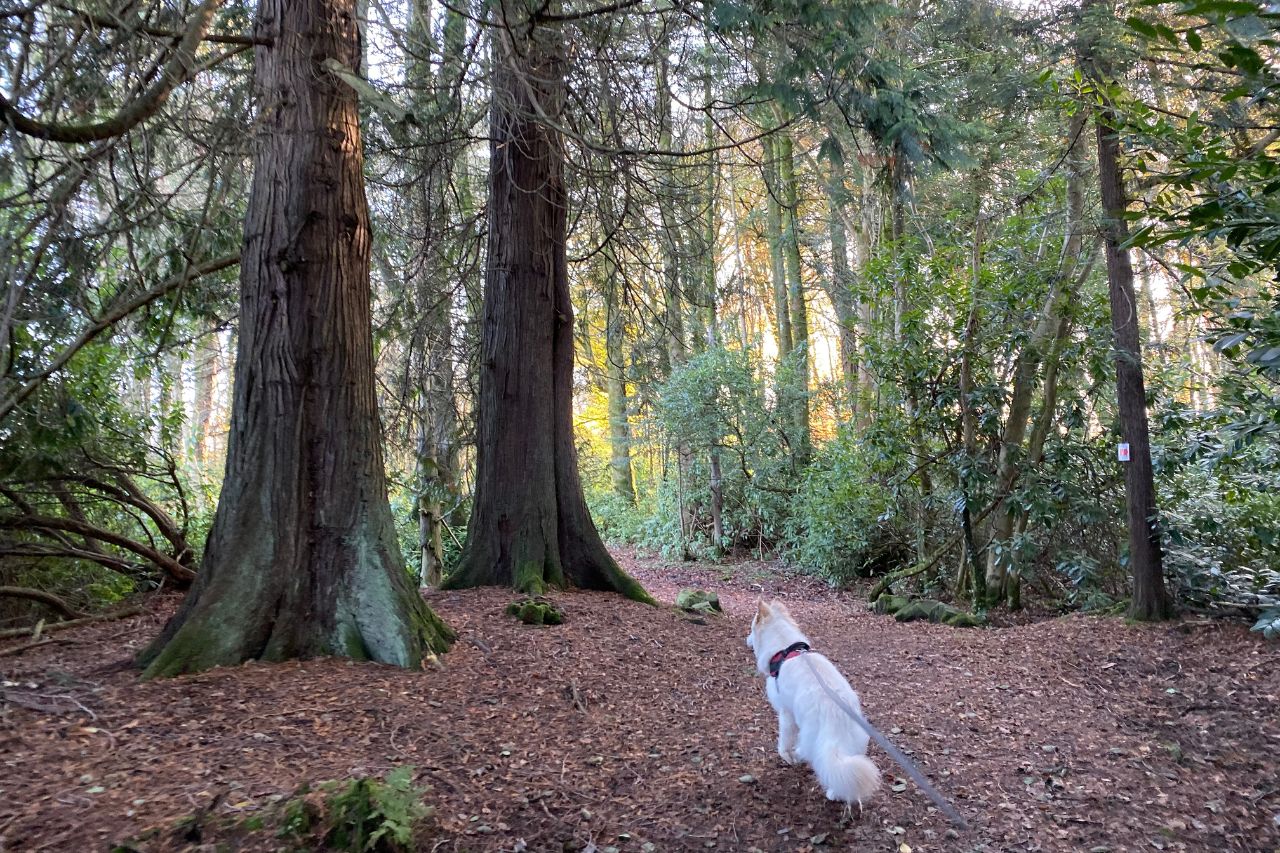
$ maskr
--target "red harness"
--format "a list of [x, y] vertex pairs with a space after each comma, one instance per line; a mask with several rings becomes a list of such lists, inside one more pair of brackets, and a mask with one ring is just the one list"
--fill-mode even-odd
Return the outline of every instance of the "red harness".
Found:
[[781, 664], [785, 661], [801, 655], [811, 650], [807, 643], [800, 641], [793, 644], [784, 649], [773, 654], [769, 660], [768, 668], [770, 677], [778, 677]]

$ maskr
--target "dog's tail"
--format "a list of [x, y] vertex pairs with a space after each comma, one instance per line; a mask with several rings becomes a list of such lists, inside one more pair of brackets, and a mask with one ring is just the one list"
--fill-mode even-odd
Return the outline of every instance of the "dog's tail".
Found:
[[880, 787], [881, 773], [865, 755], [849, 755], [831, 751], [819, 756], [814, 763], [814, 770], [825, 789], [828, 799], [850, 804], [865, 802]]

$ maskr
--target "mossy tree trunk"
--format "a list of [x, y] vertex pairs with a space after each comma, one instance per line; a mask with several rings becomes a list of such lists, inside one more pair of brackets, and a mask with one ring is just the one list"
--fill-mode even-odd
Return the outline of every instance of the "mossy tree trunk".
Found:
[[146, 677], [167, 676], [255, 659], [274, 660], [339, 654], [416, 668], [428, 654], [446, 649], [452, 634], [425, 605], [405, 571], [387, 498], [374, 386], [369, 289], [370, 238], [356, 94], [324, 65], [333, 60], [352, 70], [360, 65], [360, 51], [354, 0], [262, 0], [256, 34], [270, 42], [256, 48], [255, 81], [259, 110], [254, 176], [246, 221], [241, 270], [240, 326], [230, 438], [223, 486], [201, 573], [181, 609], [139, 659]]
[[481, 343], [475, 500], [464, 554], [445, 586], [510, 585], [529, 594], [564, 586], [615, 590], [635, 599], [650, 600], [640, 585], [621, 570], [606, 549], [587, 510], [579, 475], [572, 426], [573, 362], [573, 311], [569, 295], [566, 252], [567, 201], [563, 175], [564, 149], [560, 133], [538, 115], [558, 123], [564, 101], [563, 38], [557, 23], [538, 16], [554, 13], [558, 4], [544, 5], [525, 0], [503, 0], [495, 5], [493, 40], [493, 99], [490, 118], [489, 234]]

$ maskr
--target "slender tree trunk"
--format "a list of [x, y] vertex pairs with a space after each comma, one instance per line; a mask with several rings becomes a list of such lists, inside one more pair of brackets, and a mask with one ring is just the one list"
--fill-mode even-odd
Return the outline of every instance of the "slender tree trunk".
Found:
[[140, 658], [146, 677], [170, 675], [255, 659], [276, 660], [323, 655], [344, 655], [417, 668], [426, 655], [446, 649], [452, 633], [426, 607], [405, 570], [387, 500], [374, 383], [369, 280], [370, 237], [356, 94], [321, 63], [330, 59], [355, 69], [361, 57], [353, 0], [266, 0], [259, 6], [257, 34], [271, 41], [256, 49], [255, 78], [259, 107], [254, 176], [248, 208], [241, 271], [240, 329], [230, 442], [223, 488], [200, 575], [179, 612]]
[[635, 495], [630, 451], [631, 437], [628, 415], [628, 397], [626, 383], [625, 324], [618, 293], [620, 287], [617, 265], [610, 248], [605, 249], [606, 281], [605, 285], [606, 303], [606, 383], [610, 445], [610, 466], [611, 484], [615, 493], [629, 504], [635, 504]]
[[780, 182], [778, 175], [778, 157], [776, 139], [771, 135], [761, 140], [764, 147], [764, 181], [766, 192], [766, 207], [765, 234], [769, 252], [773, 302], [779, 357], [786, 357], [793, 351], [794, 345], [789, 306], [784, 254], [783, 222]]
[[[1151, 458], [1139, 325], [1139, 307], [1135, 294], [1125, 215], [1128, 206], [1120, 163], [1120, 147], [1116, 118], [1109, 104], [1096, 109], [1094, 117], [1101, 198], [1105, 218], [1103, 231], [1108, 277], [1108, 288], [1114, 338], [1121, 440], [1129, 444], [1130, 462], [1124, 463], [1130, 547], [1130, 567], [1135, 583], [1130, 613], [1137, 620], [1160, 620], [1170, 616], [1173, 610], [1165, 590], [1160, 535]], [[1085, 36], [1081, 59], [1085, 77], [1105, 86], [1109, 77], [1094, 54], [1096, 37]], [[1106, 0], [1084, 0], [1082, 8], [1086, 13]], [[1115, 14], [1106, 6], [1108, 17]]]
[[[1082, 262], [1083, 246], [1082, 235], [1084, 211], [1083, 180], [1083, 142], [1080, 137], [1084, 122], [1084, 114], [1078, 114], [1068, 126], [1069, 168], [1067, 197], [1068, 203], [1068, 229], [1060, 262], [1038, 322], [1016, 360], [1008, 409], [1001, 437], [996, 474], [996, 492], [1003, 499], [1018, 481], [1023, 466], [1027, 463], [1023, 443], [1030, 420], [1034, 393], [1040, 377], [1040, 369], [1054, 344], [1066, 312], [1082, 280], [1078, 269]], [[1012, 567], [1011, 540], [1016, 515], [1015, 511], [997, 510], [993, 516], [991, 535], [992, 546], [988, 551], [986, 583], [989, 600], [993, 604], [1008, 600], [1012, 591], [1010, 573]]]
[[1104, 108], [1096, 114], [1099, 174], [1106, 223], [1104, 232], [1117, 378], [1117, 392], [1122, 440], [1129, 444], [1130, 461], [1124, 465], [1130, 538], [1130, 565], [1135, 584], [1130, 616], [1140, 620], [1160, 620], [1172, 615], [1164, 584], [1161, 543], [1150, 449], [1137, 305], [1127, 242], [1129, 233], [1123, 216], [1127, 207], [1119, 163], [1119, 143], [1111, 112]]
[[825, 186], [828, 205], [828, 225], [832, 256], [832, 272], [828, 294], [834, 307], [839, 328], [839, 357], [842, 379], [849, 402], [851, 418], [856, 421], [858, 414], [858, 321], [857, 306], [853, 291], [853, 276], [849, 265], [847, 229], [843, 210], [846, 204], [845, 169], [842, 159], [834, 158]]
[[194, 359], [194, 392], [192, 421], [189, 427], [190, 456], [203, 476], [213, 415], [214, 384], [217, 376], [220, 353], [219, 341], [215, 333], [203, 335], [197, 342]]
[[798, 209], [798, 192], [794, 158], [794, 145], [790, 135], [786, 130], [776, 133], [776, 146], [782, 220], [782, 245], [787, 286], [787, 298], [791, 320], [792, 352], [795, 389], [794, 409], [795, 457], [798, 465], [806, 465], [811, 455], [811, 435], [809, 405], [809, 335], [807, 305], [804, 290], [799, 242]]
[[[660, 243], [662, 255], [663, 297], [663, 320], [666, 338], [667, 376], [686, 363], [688, 356], [684, 319], [684, 300], [681, 286], [682, 266], [676, 238], [678, 219], [670, 194], [663, 194], [658, 201], [662, 224]], [[669, 40], [665, 35], [659, 44], [656, 71], [657, 120], [659, 128], [659, 148], [665, 151], [672, 150], [671, 94], [668, 77]], [[681, 548], [683, 553], [688, 538], [692, 533], [695, 521], [692, 504], [685, 499], [685, 488], [690, 479], [693, 461], [692, 449], [683, 437], [676, 437], [676, 487], [680, 516]]]
[[[719, 226], [719, 158], [714, 148], [715, 138], [715, 125], [709, 113], [704, 122], [704, 141], [709, 151], [704, 187], [705, 218], [703, 237], [703, 293], [707, 306], [706, 342], [708, 347], [717, 346], [719, 329], [717, 275], [718, 266], [717, 257]], [[723, 509], [724, 503], [722, 474], [719, 447], [713, 445], [709, 453], [709, 487], [711, 508], [713, 549], [719, 554], [724, 540]], [[709, 74], [705, 78], [704, 100], [708, 103], [712, 101], [711, 78]]]
[[573, 436], [573, 311], [569, 296], [566, 253], [567, 199], [563, 176], [564, 151], [558, 131], [538, 119], [538, 111], [558, 122], [564, 102], [564, 50], [558, 23], [538, 19], [543, 6], [522, 0], [505, 0], [496, 5], [494, 19], [504, 24], [493, 31], [493, 100], [490, 116], [489, 236], [481, 345], [476, 488], [466, 548], [447, 586], [510, 585], [529, 594], [564, 586], [615, 590], [635, 599], [651, 600], [637, 582], [623, 572], [608, 553], [588, 513], [579, 476]]

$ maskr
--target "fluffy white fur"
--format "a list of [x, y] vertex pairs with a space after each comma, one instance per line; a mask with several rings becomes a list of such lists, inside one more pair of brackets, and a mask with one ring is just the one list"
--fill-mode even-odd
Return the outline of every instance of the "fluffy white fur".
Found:
[[[802, 760], [811, 766], [829, 799], [849, 804], [865, 802], [880, 786], [880, 772], [865, 755], [870, 737], [825, 692], [811, 667], [797, 657], [784, 661], [776, 678], [769, 676], [769, 661], [773, 655], [797, 642], [808, 640], [783, 604], [775, 600], [769, 604], [760, 601], [746, 643], [755, 653], [758, 670], [766, 678], [766, 695], [779, 717], [778, 753], [787, 764]], [[830, 688], [861, 714], [861, 707], [856, 693], [832, 663], [820, 653], [808, 651], [805, 655]]]

